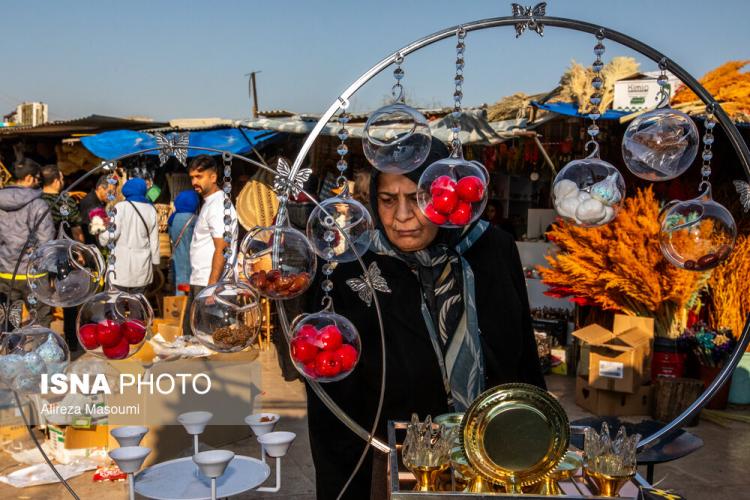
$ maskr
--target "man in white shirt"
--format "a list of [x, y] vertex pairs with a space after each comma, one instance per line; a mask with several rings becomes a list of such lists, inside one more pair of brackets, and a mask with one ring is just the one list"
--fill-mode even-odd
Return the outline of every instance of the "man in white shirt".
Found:
[[[190, 302], [204, 287], [217, 283], [221, 277], [224, 269], [225, 261], [223, 253], [229, 243], [224, 239], [225, 227], [225, 194], [218, 186], [219, 168], [215, 160], [207, 155], [201, 155], [194, 158], [189, 165], [188, 170], [192, 185], [195, 190], [203, 199], [203, 204], [195, 224], [190, 249], [191, 272], [190, 283], [191, 287]], [[231, 240], [232, 260], [236, 251], [237, 227], [237, 219], [234, 207], [230, 202], [228, 210], [231, 220], [230, 231], [232, 235]]]

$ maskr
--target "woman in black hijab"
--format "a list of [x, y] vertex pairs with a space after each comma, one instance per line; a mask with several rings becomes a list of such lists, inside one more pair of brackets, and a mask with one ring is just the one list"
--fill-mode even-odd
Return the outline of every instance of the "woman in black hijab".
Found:
[[[483, 390], [508, 382], [523, 382], [545, 387], [533, 334], [524, 277], [518, 252], [511, 236], [481, 220], [468, 228], [449, 230], [436, 227], [420, 212], [416, 199], [417, 183], [426, 166], [449, 155], [446, 147], [434, 138], [430, 155], [421, 167], [405, 175], [387, 174], [373, 170], [370, 187], [371, 206], [377, 229], [370, 250], [362, 258], [369, 269], [374, 262], [388, 286], [388, 292], [376, 291], [383, 317], [386, 347], [386, 383], [384, 403], [376, 434], [385, 441], [388, 420], [409, 420], [413, 412], [423, 418], [453, 411], [464, 411]], [[331, 277], [334, 284], [332, 295], [336, 312], [350, 319], [361, 335], [362, 351], [359, 364], [345, 380], [324, 385], [331, 397], [366, 430], [373, 427], [381, 381], [380, 335], [376, 309], [348, 286], [346, 281], [364, 274], [358, 262], [339, 264]], [[366, 444], [339, 421], [308, 387], [308, 421], [310, 442], [316, 471], [317, 499], [335, 499], [358, 461]], [[385, 456], [373, 450], [343, 497], [351, 499], [386, 498]]]

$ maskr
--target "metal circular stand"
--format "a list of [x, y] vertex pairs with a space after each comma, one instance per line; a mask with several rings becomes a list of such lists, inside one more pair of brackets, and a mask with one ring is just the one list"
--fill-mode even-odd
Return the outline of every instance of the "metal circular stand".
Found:
[[[347, 108], [351, 97], [368, 81], [396, 62], [396, 60], [442, 40], [455, 36], [460, 29], [470, 32], [492, 28], [534, 23], [545, 26], [551, 26], [579, 31], [592, 34], [603, 33], [605, 38], [619, 43], [640, 53], [657, 63], [661, 62], [705, 103], [714, 105], [716, 118], [729, 139], [750, 181], [750, 151], [733, 122], [720, 105], [706, 89], [684, 69], [660, 52], [641, 42], [617, 31], [593, 24], [577, 20], [553, 17], [509, 16], [474, 21], [448, 28], [417, 40], [392, 53], [373, 66], [342, 92], [321, 117], [303, 144], [292, 166], [291, 178], [301, 166], [313, 144], [328, 122], [338, 110]], [[657, 442], [679, 428], [701, 410], [711, 398], [728, 379], [750, 343], [750, 317], [748, 317], [737, 345], [723, 368], [716, 378], [694, 402], [682, 413], [664, 427], [650, 436], [645, 437], [638, 443], [638, 449], [642, 449]]]

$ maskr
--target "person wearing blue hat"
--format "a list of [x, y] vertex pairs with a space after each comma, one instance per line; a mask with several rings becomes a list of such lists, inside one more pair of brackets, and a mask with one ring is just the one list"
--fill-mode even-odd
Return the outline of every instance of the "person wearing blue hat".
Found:
[[168, 218], [168, 231], [172, 245], [172, 269], [176, 291], [175, 295], [186, 295], [186, 291], [182, 290], [180, 286], [185, 286], [189, 289], [191, 272], [190, 249], [196, 218], [200, 203], [200, 196], [193, 190], [186, 190], [179, 193], [174, 200], [174, 213]]

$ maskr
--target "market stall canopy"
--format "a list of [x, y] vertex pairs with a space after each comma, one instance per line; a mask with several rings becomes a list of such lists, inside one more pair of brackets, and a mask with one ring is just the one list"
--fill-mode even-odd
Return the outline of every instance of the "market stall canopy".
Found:
[[[491, 145], [499, 143], [513, 137], [512, 129], [525, 128], [526, 120], [505, 120], [498, 122], [489, 122], [486, 118], [486, 111], [482, 109], [465, 109], [460, 119], [461, 130], [459, 137], [464, 145], [477, 144]], [[261, 129], [294, 134], [306, 135], [310, 133], [316, 125], [318, 117], [303, 115], [296, 115], [287, 117], [260, 118], [242, 122], [243, 126], [252, 129]], [[448, 111], [442, 117], [429, 122], [432, 135], [445, 143], [450, 143], [452, 136], [451, 128], [453, 121]], [[357, 138], [362, 138], [365, 124], [364, 120], [360, 122], [353, 121], [346, 125], [350, 137]], [[336, 136], [341, 126], [337, 121], [332, 121], [326, 125], [320, 135]], [[394, 123], [393, 128], [397, 129], [399, 125]], [[405, 129], [411, 126], [404, 124]]]
[[[251, 151], [254, 147], [276, 135], [276, 132], [265, 130], [254, 130], [241, 127], [237, 128], [224, 128], [208, 130], [199, 130], [180, 133], [189, 134], [189, 146], [217, 149], [237, 154], [242, 154]], [[82, 138], [81, 141], [86, 148], [98, 157], [107, 160], [111, 160], [127, 154], [143, 151], [157, 147], [157, 142], [155, 136], [149, 133], [130, 130], [116, 130]], [[195, 156], [206, 153], [198, 150], [188, 149], [188, 156]], [[158, 155], [158, 151], [152, 151], [146, 154]]]
[[0, 128], [0, 139], [16, 139], [26, 137], [67, 137], [75, 135], [83, 135], [94, 134], [109, 130], [120, 129], [126, 129], [137, 130], [167, 126], [168, 123], [142, 119], [135, 119], [98, 115], [90, 115], [90, 116], [68, 120], [50, 122], [34, 126], [19, 126]]
[[[532, 105], [538, 108], [562, 115], [571, 116], [582, 118], [587, 118], [588, 114], [582, 114], [578, 112], [578, 104], [573, 102], [553, 102], [541, 103], [533, 100]], [[624, 111], [619, 111], [608, 109], [601, 115], [600, 119], [618, 120], [629, 112]]]

